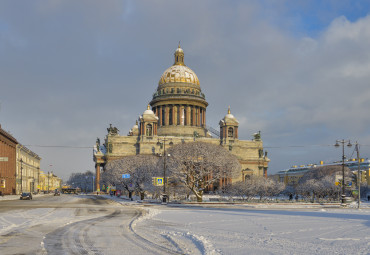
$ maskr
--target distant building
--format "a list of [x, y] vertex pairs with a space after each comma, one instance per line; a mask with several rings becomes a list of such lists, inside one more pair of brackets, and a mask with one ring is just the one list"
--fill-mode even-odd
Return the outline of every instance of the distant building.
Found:
[[[314, 170], [319, 167], [330, 166], [341, 166], [343, 161], [324, 164], [323, 160], [319, 164], [311, 164], [307, 165], [293, 166], [287, 169], [279, 171], [277, 174], [271, 175], [271, 177], [278, 181], [282, 182], [287, 185], [293, 186], [297, 185], [299, 181], [305, 173], [309, 171]], [[370, 159], [360, 159], [360, 164], [361, 178], [362, 182], [366, 182], [370, 186]], [[358, 159], [352, 159], [344, 162], [345, 166], [348, 167], [356, 176], [358, 173]]]
[[151, 154], [158, 155], [163, 153], [163, 143], [157, 143], [166, 140], [166, 146], [197, 141], [221, 145], [237, 157], [243, 169], [238, 178], [231, 180], [231, 178], [222, 178], [213, 188], [221, 187], [232, 182], [248, 179], [253, 175], [267, 177], [267, 171], [269, 160], [263, 148], [263, 144], [260, 133], [254, 133], [254, 140], [239, 140], [239, 122], [229, 108], [226, 115], [219, 123], [219, 131], [206, 125], [206, 111], [208, 104], [201, 89], [199, 80], [195, 72], [185, 65], [183, 49], [179, 45], [174, 54], [174, 64], [164, 71], [159, 80], [157, 88], [147, 108], [126, 136], [119, 134], [119, 130], [111, 125], [101, 147], [99, 138], [94, 151], [93, 157], [96, 164], [96, 187], [99, 191], [100, 168], [110, 161], [123, 158], [127, 156], [141, 154]]
[[18, 143], [16, 139], [10, 134], [1, 128], [0, 124], [0, 190], [1, 194], [7, 195], [12, 194], [16, 194], [16, 147]]
[[40, 191], [43, 192], [52, 192], [56, 190], [56, 189], [61, 190], [62, 186], [62, 179], [58, 177], [51, 172], [45, 173], [42, 171], [40, 171], [40, 185], [39, 183]]
[[40, 191], [39, 181], [40, 177], [40, 166], [41, 158], [35, 153], [26, 147], [18, 143], [17, 148], [17, 169], [16, 173], [17, 189], [17, 194], [24, 192], [32, 192], [32, 193]]

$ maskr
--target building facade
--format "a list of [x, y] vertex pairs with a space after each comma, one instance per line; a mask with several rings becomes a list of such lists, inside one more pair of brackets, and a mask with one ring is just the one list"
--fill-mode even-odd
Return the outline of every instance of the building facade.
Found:
[[35, 193], [40, 190], [39, 179], [40, 181], [40, 166], [41, 158], [35, 153], [26, 147], [18, 143], [17, 148], [17, 168], [16, 172], [17, 194], [24, 192], [30, 192]]
[[269, 160], [263, 146], [260, 133], [256, 133], [253, 140], [239, 140], [239, 122], [231, 113], [230, 106], [225, 116], [219, 123], [219, 131], [206, 126], [206, 115], [208, 104], [201, 89], [199, 80], [195, 72], [185, 65], [183, 49], [179, 45], [174, 54], [174, 64], [163, 72], [156, 90], [147, 108], [139, 118], [127, 135], [120, 135], [119, 130], [111, 125], [102, 145], [98, 138], [95, 148], [93, 157], [96, 165], [96, 187], [99, 191], [100, 170], [107, 163], [112, 160], [120, 159], [126, 156], [141, 154], [149, 154], [158, 155], [163, 153], [163, 146], [157, 141], [167, 141], [168, 145], [198, 141], [220, 145], [224, 147], [237, 157], [243, 169], [238, 178], [233, 180], [224, 180], [222, 184], [248, 179], [251, 175], [266, 176]]
[[[341, 166], [342, 162], [325, 163], [321, 160], [319, 164], [311, 164], [307, 165], [293, 166], [290, 168], [279, 171], [277, 174], [270, 176], [275, 180], [283, 183], [290, 186], [296, 186], [305, 173], [309, 171], [317, 169], [318, 167], [331, 166]], [[370, 185], [370, 160], [361, 158], [359, 165], [358, 159], [351, 159], [344, 161], [344, 165], [350, 169], [354, 175], [358, 176], [358, 169], [360, 166], [361, 179], [361, 183], [367, 183], [367, 185]], [[338, 178], [342, 178], [341, 176]]]
[[61, 190], [62, 184], [62, 179], [56, 176], [53, 172], [49, 172], [45, 173], [42, 171], [40, 171], [40, 180], [39, 182], [40, 192], [44, 192], [46, 193], [55, 191], [56, 189]]
[[2, 195], [16, 194], [16, 147], [18, 143], [16, 139], [10, 134], [1, 128], [0, 124], [0, 191]]

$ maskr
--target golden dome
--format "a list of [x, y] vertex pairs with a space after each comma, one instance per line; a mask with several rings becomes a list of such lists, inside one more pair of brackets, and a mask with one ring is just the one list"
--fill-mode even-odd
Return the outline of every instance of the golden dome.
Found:
[[167, 84], [165, 83], [179, 82], [190, 83], [194, 84], [199, 85], [199, 80], [196, 74], [189, 67], [182, 65], [174, 65], [165, 70], [165, 71], [162, 75], [159, 81], [158, 85]]
[[200, 85], [199, 80], [197, 76], [193, 70], [192, 70], [184, 64], [184, 53], [182, 49], [179, 43], [179, 45], [174, 54], [175, 60], [174, 65], [165, 70], [160, 79], [158, 85], [162, 85], [168, 83], [175, 83], [179, 82], [184, 83], [191, 83], [196, 85]]

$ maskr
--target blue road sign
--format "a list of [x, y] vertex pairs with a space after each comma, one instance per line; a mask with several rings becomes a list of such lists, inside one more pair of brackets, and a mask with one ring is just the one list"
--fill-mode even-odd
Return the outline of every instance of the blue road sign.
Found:
[[124, 174], [123, 173], [122, 178], [130, 178], [130, 174]]

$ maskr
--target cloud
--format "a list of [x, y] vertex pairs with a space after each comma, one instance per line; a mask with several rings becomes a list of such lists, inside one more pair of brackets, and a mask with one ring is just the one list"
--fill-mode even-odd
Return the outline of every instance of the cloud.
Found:
[[[125, 135], [145, 109], [163, 71], [173, 63], [173, 53], [180, 39], [185, 53], [185, 63], [196, 72], [209, 105], [207, 109], [207, 123], [217, 129], [219, 120], [224, 117], [230, 104], [233, 115], [240, 121], [240, 139], [250, 139], [252, 134], [260, 130], [266, 147], [280, 147], [269, 151], [271, 173], [297, 163], [322, 159], [323, 155], [329, 160], [337, 157], [335, 149], [305, 147], [304, 153], [290, 149], [287, 145], [331, 144], [340, 138], [351, 138], [370, 144], [368, 109], [369, 105], [370, 46], [369, 15], [354, 17], [355, 9], [344, 3], [332, 8], [336, 1], [324, 6], [316, 18], [311, 11], [314, 6], [309, 0], [292, 5], [293, 1], [185, 1], [77, 1], [33, 1], [21, 6], [4, 0], [0, 5], [0, 50], [1, 104], [0, 121], [4, 128], [11, 131], [23, 144], [52, 144], [82, 146], [93, 145], [97, 137], [103, 138], [110, 122]], [[35, 149], [43, 159], [42, 167], [54, 164], [56, 173], [66, 179], [72, 171], [93, 170], [92, 152], [69, 150]], [[350, 17], [338, 15], [348, 8]], [[364, 156], [370, 152], [364, 146]], [[63, 159], [68, 159], [68, 167]]]

